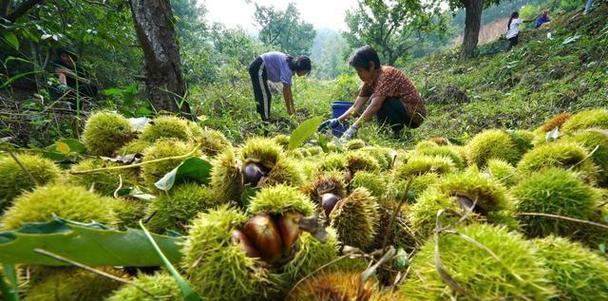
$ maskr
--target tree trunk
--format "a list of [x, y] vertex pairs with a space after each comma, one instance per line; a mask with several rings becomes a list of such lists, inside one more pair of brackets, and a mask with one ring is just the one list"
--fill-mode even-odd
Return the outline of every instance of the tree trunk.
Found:
[[185, 84], [182, 73], [180, 60], [179, 47], [177, 43], [172, 10], [169, 0], [129, 0], [139, 42], [144, 54], [144, 65], [146, 90], [151, 102], [157, 111], [164, 110], [175, 112], [180, 112], [191, 117], [189, 104], [181, 99], [185, 94]]
[[470, 57], [474, 55], [474, 52], [477, 46], [481, 23], [481, 18], [483, 7], [483, 0], [462, 0], [465, 8], [465, 25], [463, 41], [462, 48], [462, 53], [464, 57]]

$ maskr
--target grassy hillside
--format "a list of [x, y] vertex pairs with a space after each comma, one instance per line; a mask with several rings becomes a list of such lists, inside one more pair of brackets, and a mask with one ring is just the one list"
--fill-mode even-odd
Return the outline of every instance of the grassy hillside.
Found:
[[429, 114], [427, 121], [414, 134], [414, 138], [423, 138], [437, 135], [460, 139], [490, 127], [513, 128], [532, 128], [551, 116], [564, 111], [575, 112], [588, 107], [608, 107], [608, 64], [606, 54], [608, 50], [608, 26], [606, 19], [608, 4], [604, 3], [587, 16], [577, 12], [559, 16], [553, 22], [538, 30], [523, 31], [520, 36], [520, 44], [510, 52], [504, 52], [507, 41], [497, 41], [482, 47], [478, 59], [460, 60], [455, 51], [425, 58], [406, 67], [406, 73], [413, 78], [428, 104]]

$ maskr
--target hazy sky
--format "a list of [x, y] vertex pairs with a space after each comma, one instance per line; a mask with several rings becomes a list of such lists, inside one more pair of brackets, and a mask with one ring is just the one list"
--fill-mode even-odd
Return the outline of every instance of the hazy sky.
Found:
[[253, 17], [255, 8], [253, 2], [263, 5], [273, 5], [278, 8], [285, 9], [289, 2], [294, 2], [299, 10], [302, 19], [312, 24], [316, 29], [324, 27], [336, 30], [345, 30], [344, 18], [346, 10], [355, 6], [358, 0], [253, 0], [248, 4], [246, 0], [197, 0], [204, 4], [208, 10], [207, 19], [212, 22], [219, 22], [231, 27], [239, 25], [245, 29], [251, 31], [257, 31], [257, 29], [253, 24]]

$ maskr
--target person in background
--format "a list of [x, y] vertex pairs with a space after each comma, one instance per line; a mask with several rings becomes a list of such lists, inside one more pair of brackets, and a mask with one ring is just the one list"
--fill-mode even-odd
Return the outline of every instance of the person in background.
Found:
[[516, 10], [516, 12], [513, 12], [508, 22], [507, 27], [507, 31], [505, 36], [509, 41], [509, 45], [507, 49], [508, 50], [512, 49], [513, 47], [517, 45], [518, 41], [519, 32], [519, 28], [518, 26], [524, 22], [519, 18], [519, 14]]
[[320, 131], [335, 126], [351, 118], [364, 109], [362, 114], [344, 133], [340, 139], [346, 141], [354, 137], [358, 129], [375, 115], [380, 124], [389, 126], [395, 134], [399, 134], [405, 127], [416, 128], [420, 126], [426, 117], [426, 110], [424, 102], [410, 79], [400, 70], [390, 66], [382, 66], [377, 52], [371, 46], [365, 46], [356, 50], [349, 60], [349, 65], [355, 69], [359, 77], [364, 83], [353, 105], [343, 114], [337, 118], [328, 120], [321, 124]]
[[82, 67], [77, 65], [78, 56], [73, 52], [64, 48], [58, 48], [57, 53], [58, 59], [53, 62], [54, 71], [57, 75], [60, 83], [59, 89], [62, 94], [66, 92], [70, 89], [72, 89], [86, 96], [95, 97], [99, 91], [97, 87], [89, 78], [88, 80], [89, 74]]
[[535, 28], [539, 28], [540, 27], [545, 23], [551, 22], [550, 21], [550, 19], [548, 15], [548, 10], [544, 10], [541, 16], [540, 16], [536, 19]]
[[249, 66], [249, 72], [253, 87], [257, 108], [257, 112], [260, 114], [263, 121], [268, 121], [270, 117], [271, 94], [267, 81], [283, 84], [283, 94], [287, 111], [289, 115], [295, 115], [291, 86], [294, 73], [299, 76], [303, 76], [309, 74], [312, 68], [310, 59], [305, 56], [300, 56], [295, 58], [282, 52], [268, 52], [257, 57]]

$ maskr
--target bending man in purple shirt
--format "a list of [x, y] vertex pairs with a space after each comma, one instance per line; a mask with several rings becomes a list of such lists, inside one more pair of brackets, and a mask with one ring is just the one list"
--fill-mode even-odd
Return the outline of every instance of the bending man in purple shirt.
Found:
[[295, 114], [291, 89], [292, 81], [292, 77], [294, 73], [300, 76], [307, 75], [311, 70], [311, 62], [309, 58], [305, 56], [294, 58], [282, 52], [269, 52], [263, 54], [255, 59], [249, 66], [249, 71], [253, 85], [254, 93], [257, 104], [257, 111], [265, 122], [269, 119], [270, 112], [271, 96], [267, 81], [276, 82], [281, 82], [283, 85], [283, 94], [285, 101], [287, 112], [291, 115]]

